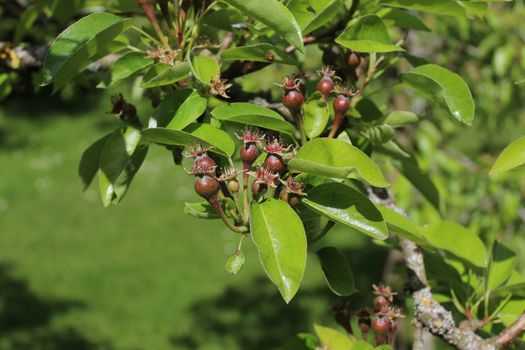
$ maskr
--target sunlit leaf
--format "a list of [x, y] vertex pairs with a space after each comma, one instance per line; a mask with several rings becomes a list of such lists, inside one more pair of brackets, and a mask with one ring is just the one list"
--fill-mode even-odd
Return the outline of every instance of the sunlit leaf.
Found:
[[464, 8], [456, 2], [452, 0], [427, 0], [423, 1], [417, 0], [381, 0], [381, 4], [382, 4], [394, 7], [403, 8], [428, 12], [444, 15], [463, 17], [466, 15]]
[[288, 9], [293, 13], [304, 35], [309, 33], [325, 25], [334, 18], [336, 14], [344, 8], [343, 2], [339, 0], [291, 0], [287, 5]]
[[131, 25], [131, 19], [126, 19], [107, 13], [100, 12], [92, 14], [82, 18], [73, 24], [57, 36], [46, 55], [43, 65], [43, 78], [42, 85], [47, 85], [55, 82], [55, 90], [62, 86], [80, 72], [91, 63], [100, 58], [100, 53], [108, 54], [113, 50], [108, 50], [113, 40]]
[[467, 85], [459, 75], [439, 66], [432, 64], [419, 66], [408, 72], [401, 75], [401, 81], [408, 85], [420, 94], [435, 103], [452, 117], [461, 122], [470, 125], [474, 118], [474, 102], [470, 91]]
[[276, 112], [270, 109], [250, 103], [226, 103], [220, 105], [213, 110], [212, 109], [211, 115], [215, 118], [222, 121], [231, 122], [255, 126], [277, 131], [293, 136], [295, 133], [295, 127], [284, 119], [283, 117]]
[[374, 186], [379, 187], [389, 187], [388, 183], [384, 178], [378, 166], [367, 156], [357, 148], [350, 144], [341, 140], [325, 138], [318, 138], [311, 140], [300, 149], [294, 159], [289, 162], [289, 170], [296, 172], [301, 172], [314, 175], [337, 178], [356, 178], [361, 179]]
[[212, 80], [220, 73], [220, 69], [219, 65], [217, 61], [214, 57], [208, 56], [190, 56], [191, 58], [190, 65], [193, 75], [200, 81], [205, 85], [209, 86]]
[[378, 16], [374, 15], [368, 15], [360, 18], [349, 25], [335, 40], [339, 44], [344, 47], [359, 52], [381, 52], [404, 51], [404, 49], [391, 43], [386, 26]]
[[252, 202], [250, 224], [253, 241], [257, 247], [262, 265], [269, 278], [278, 288], [284, 300], [288, 303], [297, 292], [303, 277], [306, 263], [307, 245], [305, 232], [301, 221], [293, 209], [284, 201], [273, 199], [269, 199], [261, 203]]
[[158, 87], [172, 84], [176, 82], [187, 78], [190, 71], [190, 65], [186, 62], [181, 62], [173, 66], [169, 64], [159, 63], [154, 65], [148, 69], [143, 78], [141, 85], [141, 87], [146, 88]]
[[150, 66], [154, 63], [153, 59], [147, 58], [144, 53], [136, 52], [128, 52], [122, 56], [115, 62], [112, 64], [111, 69], [107, 74], [103, 82], [98, 86], [107, 87], [111, 87], [115, 86], [119, 84], [125, 80], [137, 74], [137, 73]]
[[477, 267], [485, 268], [488, 254], [485, 245], [475, 233], [464, 227], [453, 222], [443, 221], [426, 226], [422, 231], [425, 238], [433, 247], [443, 250], [464, 261], [468, 262]]
[[315, 324], [314, 327], [316, 333], [320, 340], [322, 345], [326, 348], [330, 350], [347, 350], [352, 348], [354, 341], [345, 334], [331, 328], [322, 326]]
[[299, 51], [303, 51], [304, 49], [301, 30], [297, 22], [292, 14], [280, 1], [274, 0], [267, 0], [263, 1], [257, 0], [223, 0], [223, 1], [236, 8], [242, 13], [246, 15], [251, 16], [275, 31], [280, 36], [285, 40], [296, 47]]
[[388, 236], [388, 230], [381, 214], [368, 198], [359, 192], [346, 185], [333, 182], [335, 183], [328, 183], [317, 186], [307, 192], [307, 196], [301, 201], [311, 209], [322, 214], [339, 223], [347, 225], [376, 239], [386, 239]]
[[318, 136], [322, 134], [328, 123], [329, 117], [329, 108], [325, 102], [321, 100], [317, 99], [312, 99], [306, 103], [304, 107], [304, 126], [307, 137], [311, 139]]
[[387, 26], [397, 26], [402, 28], [419, 30], [422, 31], [429, 32], [430, 30], [419, 18], [405, 11], [393, 8], [385, 8], [380, 10], [377, 14], [383, 21]]
[[508, 146], [504, 150], [498, 157], [496, 161], [490, 171], [491, 176], [500, 174], [525, 164], [525, 136], [524, 136], [514, 141]]
[[387, 225], [388, 229], [394, 232], [400, 236], [416, 243], [419, 245], [424, 246], [428, 245], [424, 238], [423, 234], [421, 232], [422, 229], [414, 224], [408, 219], [402, 215], [398, 213], [392, 209], [382, 206], [377, 206], [377, 208], [381, 213]]
[[143, 137], [148, 141], [165, 145], [184, 146], [190, 146], [198, 144], [210, 149], [211, 152], [214, 152], [224, 156], [231, 156], [235, 148], [235, 145], [227, 133], [208, 124], [195, 124], [187, 127], [185, 131], [163, 128], [148, 128], [143, 130], [142, 133]]

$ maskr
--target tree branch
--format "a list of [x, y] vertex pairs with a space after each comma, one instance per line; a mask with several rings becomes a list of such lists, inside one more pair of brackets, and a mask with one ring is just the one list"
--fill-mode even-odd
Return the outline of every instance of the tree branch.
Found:
[[498, 347], [502, 347], [508, 345], [513, 341], [525, 331], [525, 310], [520, 317], [512, 324], [501, 332], [500, 334], [496, 336], [491, 339], [493, 343]]
[[[462, 329], [456, 325], [451, 313], [433, 298], [426, 274], [423, 254], [420, 248], [414, 243], [399, 236], [398, 238], [408, 269], [412, 273], [411, 284], [413, 295], [416, 321], [433, 334], [438, 336], [450, 344], [461, 350], [494, 350], [508, 344], [525, 331], [525, 311], [517, 321], [493, 338], [483, 339], [471, 330]], [[382, 189], [372, 188], [369, 191], [369, 196], [373, 202], [387, 207], [406, 217], [406, 213], [396, 205], [386, 190]], [[419, 341], [414, 343], [414, 349], [421, 349]]]

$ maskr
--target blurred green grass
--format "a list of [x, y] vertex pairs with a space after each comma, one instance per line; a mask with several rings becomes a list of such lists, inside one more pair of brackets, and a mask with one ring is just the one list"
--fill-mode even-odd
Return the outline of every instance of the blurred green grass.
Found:
[[[117, 125], [105, 112], [107, 99], [64, 105], [35, 98], [29, 101], [14, 100], [0, 108], [0, 349], [273, 349], [300, 331], [309, 331], [313, 322], [333, 324], [329, 310], [331, 297], [323, 283], [315, 257], [310, 257], [303, 289], [290, 305], [286, 306], [271, 283], [265, 279], [251, 240], [245, 242], [246, 265], [237, 277], [226, 274], [224, 262], [235, 250], [238, 238], [216, 221], [202, 221], [183, 215], [184, 201], [199, 200], [193, 192], [191, 178], [173, 165], [170, 153], [154, 146], [120, 206], [104, 209], [100, 201], [96, 182], [83, 194], [76, 171], [79, 158], [84, 148]], [[360, 253], [377, 254], [377, 268], [358, 280], [358, 287], [366, 289], [381, 276], [384, 256], [375, 249], [365, 251], [360, 247], [371, 242], [359, 236], [333, 233], [336, 240], [351, 243], [356, 254], [349, 252], [356, 264], [369, 264]]]

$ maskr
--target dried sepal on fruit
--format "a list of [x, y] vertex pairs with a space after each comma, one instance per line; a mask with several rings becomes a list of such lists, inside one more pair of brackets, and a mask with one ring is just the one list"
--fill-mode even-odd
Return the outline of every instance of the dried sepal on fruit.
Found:
[[254, 182], [255, 182], [276, 188], [277, 186], [277, 182], [279, 178], [279, 174], [272, 171], [263, 166], [258, 166], [256, 170], [257, 171], [247, 173], [255, 178]]
[[211, 94], [215, 95], [219, 95], [225, 98], [230, 98], [230, 96], [228, 96], [227, 91], [232, 85], [230, 82], [229, 84], [227, 79], [223, 78], [218, 74], [215, 78], [210, 81], [210, 90]]

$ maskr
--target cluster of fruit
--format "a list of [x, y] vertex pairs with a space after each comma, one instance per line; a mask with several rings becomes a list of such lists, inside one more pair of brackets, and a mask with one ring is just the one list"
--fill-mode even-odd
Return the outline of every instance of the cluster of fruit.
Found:
[[[284, 145], [278, 135], [266, 136], [257, 129], [250, 129], [246, 128], [239, 138], [243, 143], [240, 149], [239, 153], [243, 166], [242, 173], [244, 202], [241, 207], [238, 196], [241, 186], [238, 179], [239, 172], [233, 168], [222, 169], [218, 167], [215, 160], [208, 154], [209, 150], [200, 145], [194, 146], [186, 156], [194, 159], [193, 169], [189, 173], [195, 177], [195, 191], [209, 202], [218, 214], [228, 226], [238, 232], [244, 233], [247, 229], [249, 219], [248, 209], [249, 205], [248, 194], [248, 187], [251, 191], [252, 200], [260, 200], [264, 198], [278, 197], [293, 206], [297, 205], [305, 195], [302, 184], [288, 172], [287, 162], [295, 156], [297, 149]], [[334, 71], [328, 67], [320, 71], [322, 77], [316, 86], [324, 102], [328, 102], [330, 94], [336, 93], [333, 103], [334, 118], [332, 127], [326, 136], [332, 138], [336, 136], [350, 106], [350, 99], [358, 93], [334, 83], [337, 78]], [[303, 110], [305, 89], [302, 79], [297, 76], [291, 76], [284, 79], [282, 86], [283, 90], [282, 103], [289, 111], [300, 134], [302, 143], [306, 142], [303, 119]], [[235, 223], [231, 222], [219, 202], [225, 198], [233, 199], [235, 205], [229, 214], [234, 219]], [[254, 179], [250, 186], [248, 180], [251, 175]]]
[[374, 333], [375, 337], [375, 345], [377, 346], [385, 343], [389, 345], [392, 344], [395, 335], [399, 327], [399, 319], [404, 317], [399, 307], [394, 304], [394, 297], [396, 293], [392, 292], [391, 287], [380, 284], [379, 286], [374, 286], [374, 294], [376, 295], [373, 301], [373, 310], [372, 314], [368, 309], [362, 309], [357, 312], [358, 321], [358, 325], [361, 331], [363, 340], [368, 340], [368, 333], [371, 328]]

